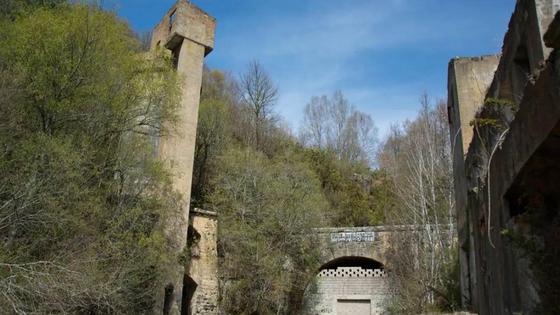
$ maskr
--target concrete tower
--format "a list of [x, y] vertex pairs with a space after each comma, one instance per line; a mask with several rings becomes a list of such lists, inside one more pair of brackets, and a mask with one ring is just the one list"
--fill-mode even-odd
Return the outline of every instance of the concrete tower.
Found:
[[[178, 111], [179, 120], [175, 131], [172, 135], [163, 139], [159, 145], [159, 156], [170, 163], [174, 177], [173, 182], [174, 189], [182, 194], [183, 198], [181, 213], [181, 218], [175, 222], [178, 226], [173, 228], [175, 241], [178, 254], [186, 247], [188, 227], [189, 211], [195, 144], [204, 57], [212, 51], [214, 43], [215, 19], [194, 5], [185, 0], [178, 0], [154, 29], [151, 46], [152, 49], [162, 48], [167, 49], [172, 53], [177, 71], [182, 81], [182, 87], [180, 105]], [[164, 314], [179, 314], [182, 306], [184, 268], [179, 269], [166, 288], [166, 296], [164, 304]], [[185, 306], [182, 313], [186, 314]]]

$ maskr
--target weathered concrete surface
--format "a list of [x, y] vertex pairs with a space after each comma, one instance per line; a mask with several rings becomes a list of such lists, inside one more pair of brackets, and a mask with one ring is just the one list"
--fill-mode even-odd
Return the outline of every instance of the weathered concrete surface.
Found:
[[450, 125], [452, 129], [452, 139], [455, 152], [462, 152], [461, 157], [462, 161], [473, 136], [473, 127], [469, 124], [474, 118], [476, 113], [483, 104], [487, 93], [497, 68], [500, 57], [499, 55], [490, 55], [492, 56], [470, 57], [462, 58], [458, 57], [453, 59], [449, 62], [448, 76], [448, 87], [449, 91], [448, 100], [448, 112], [450, 120]]
[[386, 274], [382, 267], [386, 259], [386, 251], [390, 248], [389, 241], [391, 234], [407, 228], [403, 226], [394, 227], [380, 226], [373, 227], [339, 228], [329, 228], [317, 229], [320, 245], [322, 266], [314, 282], [308, 289], [306, 297], [307, 314], [342, 314], [365, 315], [381, 314], [389, 291]]
[[[481, 314], [531, 314], [537, 306], [553, 306], [549, 292], [557, 298], [559, 287], [553, 275], [558, 273], [558, 261], [550, 265], [550, 278], [544, 281], [535, 276], [535, 270], [529, 261], [531, 254], [514, 242], [514, 238], [535, 240], [543, 249], [542, 256], [551, 251], [556, 253], [559, 243], [557, 238], [560, 228], [557, 206], [560, 202], [560, 190], [556, 182], [560, 175], [560, 140], [560, 61], [557, 54], [544, 46], [542, 37], [559, 6], [557, 0], [519, 0], [504, 40], [502, 56], [486, 97], [509, 102], [502, 105], [483, 106], [476, 118], [492, 122], [477, 129], [468, 150], [464, 172], [456, 168], [454, 175], [457, 182], [466, 182], [466, 188], [456, 191], [458, 205], [467, 202], [458, 208], [458, 216], [468, 219], [469, 233], [459, 233], [460, 245], [468, 247], [469, 265], [464, 267], [465, 261], [461, 260], [462, 270], [469, 270], [469, 277], [462, 276], [462, 281], [467, 281], [471, 299], [470, 309]], [[554, 22], [549, 35], [551, 47], [560, 47], [557, 41], [558, 27]], [[451, 117], [451, 128], [461, 122], [455, 117]], [[549, 280], [556, 285], [547, 287]], [[535, 221], [539, 221], [538, 229], [535, 229]], [[552, 314], [550, 308], [543, 312]], [[457, 106], [464, 106], [458, 101]], [[548, 290], [538, 290], [544, 287]]]
[[[152, 50], [165, 48], [170, 49], [174, 57], [177, 69], [182, 81], [182, 88], [180, 104], [178, 111], [178, 122], [173, 134], [162, 139], [159, 145], [159, 153], [161, 158], [169, 162], [172, 168], [173, 176], [173, 189], [181, 193], [183, 198], [181, 216], [172, 224], [176, 225], [171, 229], [176, 245], [176, 251], [178, 255], [183, 251], [186, 245], [189, 215], [189, 209], [195, 144], [204, 56], [213, 49], [215, 21], [216, 20], [189, 2], [182, 0], [178, 0], [153, 30], [152, 45]], [[180, 268], [167, 287], [167, 295], [164, 313], [170, 312], [174, 314], [179, 314], [181, 304], [184, 268]], [[174, 297], [170, 300], [170, 293]]]
[[489, 92], [488, 96], [509, 100], [518, 104], [523, 96], [526, 84], [530, 79], [538, 74], [551, 50], [545, 46], [542, 38], [560, 5], [558, 0], [519, 0], [508, 26], [508, 30], [504, 38], [500, 61]]
[[152, 47], [159, 46], [164, 46], [170, 50], [174, 50], [186, 39], [204, 47], [206, 55], [212, 51], [214, 46], [214, 41], [216, 20], [198, 7], [186, 0], [178, 0], [170, 9], [154, 29], [152, 36]]
[[425, 229], [425, 226], [401, 225], [393, 226], [349, 227], [316, 229], [319, 240], [322, 266], [316, 277], [315, 281], [306, 292], [305, 304], [308, 308], [308, 314], [348, 314], [359, 315], [382, 314], [387, 298], [390, 293], [389, 275], [385, 269], [388, 255], [393, 248], [390, 243], [398, 238], [403, 233], [413, 233]]
[[320, 243], [322, 264], [325, 264], [336, 259], [343, 257], [359, 257], [371, 259], [383, 264], [386, 262], [386, 251], [389, 247], [389, 238], [391, 234], [395, 232], [399, 228], [386, 226], [376, 226], [372, 227], [338, 228], [331, 228], [317, 229]]
[[188, 268], [187, 274], [196, 284], [196, 288], [190, 302], [190, 310], [189, 314], [211, 315], [218, 314], [218, 297], [219, 291], [218, 268], [217, 239], [218, 218], [216, 213], [195, 208], [190, 212], [191, 225], [188, 229], [193, 229], [189, 235], [196, 235], [196, 239], [190, 245], [190, 262]]
[[[449, 62], [448, 87], [448, 111], [453, 158], [453, 170], [455, 174], [465, 174], [464, 158], [473, 137], [473, 127], [471, 123], [479, 109], [483, 106], [485, 97], [492, 82], [499, 60], [499, 56], [481, 56], [483, 57], [455, 58]], [[464, 306], [477, 303], [470, 294], [470, 286], [476, 286], [476, 278], [473, 273], [469, 273], [469, 269], [474, 268], [474, 248], [468, 241], [472, 232], [469, 227], [467, 214], [465, 210], [466, 204], [467, 183], [465, 177], [455, 177], [454, 181], [457, 215], [457, 226], [459, 237], [462, 242], [459, 247], [459, 257], [461, 269], [461, 292], [462, 302]]]
[[326, 269], [321, 271], [316, 279], [315, 287], [316, 293], [312, 295], [310, 302], [313, 308], [308, 314], [332, 314], [375, 315], [383, 313], [389, 290], [386, 274], [383, 269], [364, 269], [360, 267], [339, 267], [335, 269]]

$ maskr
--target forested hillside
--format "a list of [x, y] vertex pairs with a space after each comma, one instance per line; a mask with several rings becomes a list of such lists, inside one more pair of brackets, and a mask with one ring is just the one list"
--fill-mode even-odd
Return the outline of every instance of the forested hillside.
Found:
[[163, 229], [164, 222], [173, 217], [178, 196], [169, 191], [169, 172], [155, 159], [153, 142], [158, 136], [173, 131], [162, 127], [173, 121], [178, 91], [175, 74], [167, 59], [155, 56], [148, 58], [139, 53], [140, 44], [127, 25], [114, 15], [91, 6], [56, 4], [24, 6], [21, 1], [2, 2], [2, 19], [0, 25], [0, 178], [0, 309], [2, 314], [138, 314], [151, 312], [169, 268], [179, 261], [169, 255], [169, 244]]
[[[446, 104], [431, 105], [427, 94], [419, 98], [422, 108], [417, 119], [394, 127], [389, 137], [379, 146], [374, 122], [370, 116], [355, 109], [339, 90], [331, 96], [312, 97], [303, 112], [300, 132], [296, 136], [275, 112], [275, 101], [279, 92], [261, 64], [254, 62], [239, 77], [216, 70], [205, 69], [198, 130], [193, 196], [193, 205], [217, 211], [220, 216], [221, 277], [223, 281], [222, 304], [229, 313], [259, 312], [290, 313], [299, 309], [303, 291], [319, 267], [311, 229], [323, 226], [367, 226], [383, 224], [445, 225], [444, 231], [430, 229], [396, 240], [390, 264], [395, 271], [397, 291], [392, 309], [399, 315], [419, 308], [429, 310], [443, 309], [452, 310], [458, 308], [457, 280], [449, 274], [456, 271], [453, 234], [454, 215], [450, 161], [449, 135], [446, 126]], [[415, 253], [415, 260], [410, 260], [410, 252]], [[423, 273], [427, 278], [417, 279]]]
[[[156, 158], [159, 138], [173, 134], [181, 82], [167, 53], [143, 51], [144, 45], [126, 23], [113, 14], [93, 5], [68, 4], [64, 1], [9, 1], [0, 4], [0, 175], [0, 310], [10, 314], [159, 314], [166, 278], [186, 258], [173, 256], [171, 236], [182, 196], [171, 189], [172, 170]], [[380, 141], [373, 117], [356, 109], [341, 91], [311, 97], [302, 112], [297, 132], [279, 115], [276, 106], [282, 92], [258, 60], [253, 62], [239, 75], [206, 68], [204, 72], [194, 162], [191, 206], [218, 212], [219, 226], [220, 307], [226, 314], [294, 314], [301, 312], [303, 294], [320, 267], [314, 228], [409, 224], [426, 226], [422, 232], [398, 241], [386, 266], [394, 272], [397, 289], [391, 310], [396, 314], [439, 309], [453, 310], [458, 305], [456, 291], [453, 229], [454, 219], [450, 164], [451, 148], [445, 120], [445, 104], [431, 106], [427, 95], [421, 99], [422, 108], [417, 118], [394, 127], [388, 138]], [[439, 225], [448, 225], [449, 229], [439, 230]]]
[[[371, 169], [375, 156], [374, 144], [377, 140], [372, 118], [354, 109], [340, 91], [332, 97], [314, 97], [306, 107], [300, 135], [295, 136], [275, 110], [276, 100], [280, 93], [262, 65], [253, 61], [239, 77], [216, 70], [207, 69], [204, 74], [193, 182], [193, 205], [215, 211], [219, 214], [221, 273], [226, 284], [222, 289], [222, 304], [228, 313], [243, 313], [252, 310], [262, 313], [274, 312], [289, 313], [300, 309], [304, 290], [318, 268], [318, 254], [312, 228], [328, 226], [363, 226], [381, 224], [385, 214], [393, 206], [387, 180], [381, 171]], [[311, 128], [320, 129], [325, 135], [325, 143]]]

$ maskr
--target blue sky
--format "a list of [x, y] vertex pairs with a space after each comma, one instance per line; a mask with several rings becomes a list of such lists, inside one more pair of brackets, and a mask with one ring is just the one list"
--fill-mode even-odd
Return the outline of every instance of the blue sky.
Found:
[[[446, 98], [447, 65], [450, 58], [457, 56], [472, 56], [498, 53], [501, 47], [504, 33], [515, 4], [515, 0], [192, 0], [197, 5], [217, 19], [215, 50], [208, 56], [206, 62], [209, 67], [224, 70], [237, 76], [253, 58], [262, 63], [278, 86], [280, 95], [276, 109], [295, 130], [299, 126], [304, 106], [313, 95], [330, 94], [340, 89], [356, 107], [372, 116], [383, 136], [392, 123], [414, 117], [419, 107], [418, 97], [425, 91], [434, 99]], [[117, 11], [137, 32], [151, 29], [175, 1], [171, 0], [105, 0], [105, 5]]]

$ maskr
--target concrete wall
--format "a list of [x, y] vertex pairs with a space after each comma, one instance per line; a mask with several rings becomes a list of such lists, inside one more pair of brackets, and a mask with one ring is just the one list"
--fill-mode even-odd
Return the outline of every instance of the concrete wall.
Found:
[[[543, 247], [542, 257], [547, 257], [547, 247], [552, 248], [558, 244], [551, 235], [560, 233], [558, 211], [553, 205], [559, 203], [560, 191], [552, 188], [557, 186], [551, 176], [559, 177], [560, 143], [557, 139], [560, 131], [560, 94], [559, 59], [544, 44], [542, 38], [552, 19], [553, 13], [558, 10], [558, 0], [519, 0], [511, 19], [504, 43], [499, 64], [486, 97], [509, 101], [511, 106], [485, 106], [478, 111], [477, 118], [494, 121], [498, 125], [480, 126], [469, 144], [463, 170], [454, 166], [456, 189], [459, 223], [459, 240], [468, 261], [461, 259], [462, 281], [469, 284], [463, 287], [473, 299], [467, 305], [471, 310], [480, 314], [531, 314], [539, 304], [547, 306], [547, 290], [538, 290], [552, 281], [552, 276], [557, 270], [558, 261], [550, 265], [550, 275], [541, 283], [526, 250], [519, 246], [519, 239], [533, 239]], [[471, 107], [470, 103], [455, 99], [454, 94], [462, 85], [450, 74], [449, 94], [454, 106]], [[533, 211], [528, 211], [526, 205], [544, 199], [549, 200], [543, 210], [533, 206]], [[452, 114], [450, 118], [451, 131], [455, 130], [462, 119]], [[558, 285], [553, 285], [549, 287], [554, 296], [558, 296]], [[535, 229], [535, 218], [540, 218], [539, 228]], [[549, 309], [541, 313], [549, 314], [558, 313]], [[454, 156], [455, 162], [460, 162], [459, 156]], [[560, 23], [551, 30], [560, 28]], [[479, 97], [479, 93], [473, 93], [474, 97]], [[515, 233], [516, 241], [510, 236]], [[468, 277], [463, 271], [468, 270]], [[550, 42], [560, 42], [555, 39]]]
[[[448, 110], [453, 160], [454, 174], [465, 174], [464, 158], [473, 137], [473, 128], [471, 122], [484, 103], [485, 98], [495, 73], [499, 60], [499, 56], [482, 56], [484, 57], [461, 58], [454, 58], [449, 62], [448, 87]], [[455, 176], [454, 185], [456, 200], [458, 234], [461, 242], [459, 247], [460, 251], [459, 256], [461, 268], [461, 293], [463, 306], [476, 305], [476, 300], [470, 293], [470, 288], [476, 286], [476, 277], [470, 277], [469, 269], [474, 268], [474, 254], [472, 244], [469, 243], [471, 231], [468, 223], [469, 221], [465, 211], [467, 187], [466, 177]]]
[[557, 0], [518, 0], [508, 26], [508, 30], [504, 38], [500, 61], [490, 89], [488, 93], [489, 97], [509, 100], [517, 104], [521, 101], [527, 83], [535, 78], [543, 67], [551, 49], [546, 47], [543, 41], [543, 36], [556, 12], [560, 7]]
[[385, 252], [389, 247], [389, 237], [392, 232], [392, 227], [378, 226], [373, 227], [339, 228], [326, 228], [317, 230], [320, 242], [322, 263], [324, 264], [335, 259], [342, 257], [359, 257], [368, 258], [379, 262], [383, 264], [386, 261], [385, 256]]
[[[162, 139], [159, 144], [159, 150], [160, 158], [169, 162], [173, 175], [173, 189], [182, 194], [183, 200], [181, 207], [180, 216], [172, 222], [173, 226], [169, 230], [176, 246], [175, 250], [178, 256], [183, 252], [186, 245], [193, 166], [197, 124], [204, 56], [213, 49], [215, 19], [185, 0], [179, 0], [168, 12], [153, 30], [152, 43], [152, 50], [161, 49], [169, 49], [174, 57], [178, 73], [182, 81], [182, 88], [180, 104], [177, 114], [178, 122], [172, 134]], [[166, 310], [174, 314], [179, 314], [181, 304], [184, 268], [179, 268], [167, 286]], [[172, 301], [168, 300], [170, 292], [172, 296]]]

